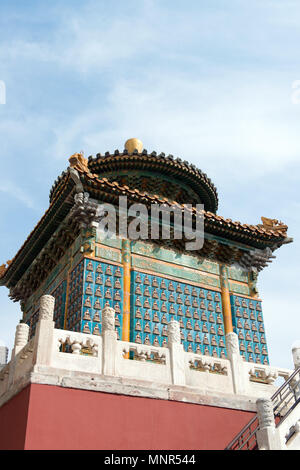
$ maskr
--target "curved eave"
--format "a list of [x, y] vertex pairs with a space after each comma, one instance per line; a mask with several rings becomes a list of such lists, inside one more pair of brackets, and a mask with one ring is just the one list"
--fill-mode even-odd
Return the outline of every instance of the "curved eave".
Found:
[[[244, 224], [238, 222], [234, 222], [230, 219], [226, 219], [208, 211], [204, 211], [205, 222], [205, 232], [221, 236], [230, 240], [236, 241], [255, 248], [263, 248], [276, 246], [283, 243], [286, 238], [284, 233], [267, 230], [254, 225]], [[98, 178], [97, 175], [92, 175], [85, 172], [81, 172], [81, 179], [87, 190], [94, 198], [106, 200], [107, 198], [112, 202], [121, 195], [126, 195], [129, 199], [147, 204], [153, 203], [173, 205], [167, 198], [163, 199], [157, 196], [151, 196], [141, 192], [137, 189], [133, 190], [125, 186], [121, 186], [115, 182], [110, 182], [105, 178]], [[183, 205], [173, 202], [179, 207], [183, 209]], [[196, 210], [194, 207], [193, 211], [195, 214]]]
[[60, 189], [55, 198], [50, 205], [43, 216], [28, 237], [13, 259], [11, 263], [4, 274], [0, 279], [0, 285], [4, 285], [8, 287], [13, 287], [21, 277], [44, 246], [51, 237], [61, 222], [62, 222], [73, 205], [73, 201], [68, 201], [68, 196], [72, 190], [74, 185], [68, 174], [65, 177]]
[[[116, 150], [114, 154], [106, 153], [104, 157], [99, 154], [94, 158], [89, 156], [88, 165], [91, 173], [97, 173], [101, 178], [108, 172], [115, 172], [127, 170], [145, 170], [152, 171], [161, 175], [172, 176], [178, 181], [178, 186], [182, 182], [191, 187], [199, 197], [199, 203], [203, 202], [206, 210], [216, 212], [218, 205], [218, 197], [216, 188], [206, 174], [201, 171], [194, 165], [182, 160], [171, 155], [166, 156], [162, 153], [158, 155], [154, 152], [148, 154], [146, 150], [141, 153], [136, 152], [130, 153], [126, 151], [121, 153]], [[50, 200], [55, 194], [62, 177], [59, 177], [52, 188], [50, 194]]]
[[[65, 173], [60, 182], [54, 198], [45, 213], [13, 259], [11, 263], [0, 280], [0, 284], [9, 287], [14, 286], [28, 268], [69, 212], [73, 204], [72, 194], [75, 184], [69, 173]], [[238, 243], [246, 249], [258, 248], [263, 249], [267, 247], [274, 248], [284, 243], [287, 238], [285, 234], [238, 222], [235, 222], [204, 210], [204, 222], [205, 232], [218, 238]], [[148, 205], [155, 203], [173, 205], [166, 199], [162, 199], [157, 196], [151, 196], [136, 190], [131, 189], [126, 186], [122, 186], [115, 182], [111, 183], [105, 178], [100, 178], [96, 175], [77, 169], [85, 191], [89, 192], [90, 196], [101, 201], [117, 203], [120, 195], [128, 196], [128, 202], [139, 202]], [[175, 203], [179, 207], [183, 209], [182, 205]], [[196, 209], [192, 209], [195, 215]]]

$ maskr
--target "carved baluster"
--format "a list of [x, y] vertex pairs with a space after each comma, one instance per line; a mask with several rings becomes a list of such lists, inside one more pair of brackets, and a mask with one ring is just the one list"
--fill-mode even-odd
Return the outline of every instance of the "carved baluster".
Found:
[[237, 334], [233, 332], [226, 333], [226, 343], [228, 359], [229, 359], [231, 367], [233, 384], [233, 389], [235, 393], [240, 394], [244, 394], [249, 386], [249, 378], [244, 366], [243, 360], [240, 354], [239, 347], [239, 342]]
[[141, 362], [145, 362], [147, 358], [147, 352], [145, 350], [141, 350], [138, 356], [138, 358]]
[[179, 322], [172, 319], [168, 324], [167, 328], [168, 340], [168, 346], [170, 354], [170, 360], [172, 381], [174, 384], [181, 385], [185, 385], [185, 353], [182, 345], [180, 339], [180, 327]]
[[103, 354], [102, 358], [103, 364], [103, 374], [110, 375], [115, 375], [116, 371], [116, 365], [117, 343], [117, 333], [115, 330], [115, 311], [113, 308], [106, 306], [102, 311], [102, 328], [103, 350]]
[[39, 316], [39, 320], [45, 320], [52, 321], [53, 319], [55, 300], [54, 296], [48, 295], [43, 295], [40, 300]]
[[92, 356], [97, 357], [98, 355], [98, 346], [93, 340], [89, 339], [86, 342], [87, 346], [91, 349], [92, 353]]
[[168, 324], [167, 332], [168, 338], [168, 346], [172, 345], [173, 344], [179, 344], [181, 343], [180, 336], [180, 327], [179, 322], [176, 321], [172, 319]]
[[294, 368], [297, 369], [300, 367], [300, 342], [298, 341], [294, 346], [292, 349], [292, 353], [294, 365]]
[[[298, 340], [294, 345], [292, 349], [292, 353], [294, 365], [295, 370], [299, 368], [300, 368], [300, 343]], [[300, 388], [299, 377], [300, 373], [298, 373], [294, 379], [295, 380], [292, 380], [290, 385], [293, 389], [295, 396], [296, 399], [299, 399], [300, 395]]]
[[15, 334], [14, 353], [15, 355], [27, 344], [29, 336], [29, 327], [26, 323], [22, 322], [21, 322], [17, 325]]
[[278, 373], [277, 370], [273, 369], [268, 369], [268, 371], [267, 375], [266, 380], [268, 384], [273, 384], [278, 377]]
[[73, 354], [79, 355], [81, 351], [81, 342], [78, 340], [74, 340], [72, 343], [71, 347], [72, 351], [72, 355]]
[[92, 347], [92, 354], [94, 357], [98, 357], [98, 345], [95, 343]]
[[257, 399], [257, 413], [259, 424], [259, 429], [257, 432], [257, 438], [258, 446], [260, 450], [281, 450], [281, 445], [280, 436], [275, 426], [275, 422], [273, 409], [274, 403], [269, 399], [265, 398]]
[[34, 362], [37, 366], [38, 364], [45, 365], [50, 365], [52, 357], [52, 353], [54, 352], [57, 345], [55, 344], [53, 339], [54, 329], [54, 323], [53, 319], [55, 299], [52, 295], [44, 295], [40, 298], [39, 319], [36, 329], [34, 344]]
[[271, 427], [275, 427], [275, 423], [273, 409], [273, 404], [271, 400], [266, 398], [262, 398], [257, 400], [257, 411], [260, 428], [261, 429], [263, 429], [270, 426]]
[[8, 388], [14, 381], [15, 372], [16, 364], [16, 357], [19, 352], [25, 347], [28, 341], [29, 333], [29, 327], [26, 323], [20, 322], [17, 326], [16, 328], [14, 346], [12, 353], [11, 362], [10, 362], [8, 382]]

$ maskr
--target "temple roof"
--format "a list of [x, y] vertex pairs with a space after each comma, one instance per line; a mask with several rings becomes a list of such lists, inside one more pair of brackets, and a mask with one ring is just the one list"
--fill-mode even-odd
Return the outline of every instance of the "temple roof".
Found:
[[[105, 178], [111, 182], [116, 182], [123, 186], [127, 186], [133, 189], [138, 189], [142, 192], [166, 198], [173, 201], [175, 198], [176, 202], [196, 205], [198, 203], [204, 205], [205, 210], [215, 213], [218, 207], [218, 199], [217, 190], [208, 176], [194, 165], [173, 156], [162, 153], [158, 154], [154, 151], [149, 153], [145, 149], [140, 152], [136, 149], [131, 153], [126, 149], [122, 152], [116, 149], [113, 154], [106, 152], [104, 156], [99, 153], [94, 157], [90, 156], [88, 159], [88, 167], [91, 173], [96, 174], [102, 179]], [[50, 203], [55, 195], [60, 179], [60, 177], [53, 186], [50, 192]]]
[[[79, 191], [78, 186], [92, 198], [102, 202], [117, 203], [119, 196], [127, 196], [129, 203], [142, 203], [148, 206], [154, 203], [174, 205], [184, 210], [184, 205], [177, 201], [172, 201], [170, 198], [144, 192], [137, 188], [131, 188], [116, 181], [111, 181], [105, 177], [100, 177], [97, 171], [102, 165], [102, 159], [86, 159], [80, 154], [74, 154], [69, 160], [71, 165], [56, 181], [52, 190], [50, 205], [43, 216], [12, 260], [0, 267], [0, 284], [13, 288], [32, 264], [36, 262], [37, 257], [43, 255], [43, 263], [50, 269], [63, 254], [64, 250], [69, 246], [79, 233], [79, 229], [74, 220], [68, 222], [71, 227], [67, 227], [65, 222], [70, 215], [74, 206], [74, 197]], [[266, 264], [266, 260], [256, 256], [256, 260], [248, 254], [254, 250], [269, 250], [267, 258], [271, 257], [272, 251], [285, 243], [292, 241], [287, 235], [287, 226], [270, 219], [262, 218], [262, 224], [252, 225], [226, 219], [210, 211], [204, 210], [205, 245], [199, 253], [200, 256], [215, 256], [217, 260], [230, 264], [237, 262], [247, 267], [256, 265], [260, 268]], [[103, 158], [114, 166], [113, 155]], [[191, 210], [194, 218], [198, 212], [194, 206]], [[37, 267], [35, 263], [35, 268], [43, 272], [43, 266]], [[179, 163], [180, 171], [184, 168], [184, 164]], [[126, 161], [127, 154], [123, 152], [122, 156]], [[140, 158], [141, 154], [135, 154], [131, 156]], [[74, 180], [74, 170], [77, 176]]]

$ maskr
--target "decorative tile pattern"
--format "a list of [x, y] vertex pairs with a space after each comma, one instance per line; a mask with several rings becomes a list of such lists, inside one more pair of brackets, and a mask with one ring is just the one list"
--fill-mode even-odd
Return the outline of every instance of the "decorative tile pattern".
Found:
[[28, 321], [25, 322], [29, 325], [30, 328], [30, 331], [29, 338], [32, 338], [35, 334], [36, 326], [38, 321], [39, 309], [36, 309], [32, 315], [30, 317]]
[[115, 320], [118, 339], [122, 337], [123, 288], [123, 268], [115, 265], [88, 259], [84, 259], [84, 269], [80, 272], [83, 279], [83, 284], [81, 318], [81, 326], [79, 331], [95, 334], [101, 334], [102, 321], [101, 312], [106, 304], [114, 308], [116, 313]]
[[234, 332], [238, 335], [240, 347], [240, 352], [246, 361], [265, 364], [269, 364], [268, 354], [266, 342], [263, 318], [262, 313], [261, 302], [254, 299], [249, 299], [239, 296], [231, 295], [231, 302], [232, 316]]
[[82, 310], [83, 284], [84, 260], [83, 260], [71, 271], [69, 281], [69, 292], [67, 314], [66, 330], [80, 331], [81, 324]]
[[131, 341], [160, 346], [165, 346], [167, 342], [167, 324], [172, 318], [179, 321], [181, 329], [181, 339], [185, 350], [219, 357], [226, 357], [226, 351], [222, 309], [221, 296], [218, 292], [167, 279], [162, 277], [132, 271], [131, 286]]
[[55, 328], [62, 329], [64, 328], [65, 302], [66, 302], [66, 293], [67, 281], [65, 280], [56, 288], [52, 294], [55, 298], [54, 314]]

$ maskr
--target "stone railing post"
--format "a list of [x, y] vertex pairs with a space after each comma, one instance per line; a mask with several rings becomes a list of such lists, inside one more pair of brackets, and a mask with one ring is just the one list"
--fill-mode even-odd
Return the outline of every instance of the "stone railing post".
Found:
[[[294, 365], [295, 370], [299, 368], [300, 366], [300, 343], [298, 340], [294, 347], [292, 347], [292, 353]], [[299, 375], [298, 373], [296, 377], [293, 381], [292, 379], [291, 386], [293, 387], [295, 395], [295, 397], [297, 400], [300, 396], [300, 384], [298, 383]]]
[[292, 348], [292, 353], [294, 365], [295, 370], [296, 369], [300, 367], [300, 342], [298, 341], [296, 345]]
[[14, 381], [14, 379], [16, 356], [23, 348], [28, 343], [29, 333], [29, 326], [25, 323], [21, 321], [16, 327], [14, 345], [14, 347], [12, 351], [9, 371], [8, 386]]
[[247, 385], [246, 381], [248, 380], [248, 375], [245, 374], [244, 363], [239, 351], [239, 342], [237, 334], [233, 332], [226, 333], [226, 341], [227, 355], [231, 365], [232, 376], [234, 393], [239, 394], [243, 394], [246, 392], [248, 383]]
[[168, 324], [167, 330], [168, 336], [168, 346], [170, 354], [170, 361], [171, 369], [172, 383], [178, 385], [185, 385], [185, 360], [183, 346], [180, 339], [180, 326], [178, 321], [172, 320]]
[[102, 338], [103, 342], [102, 349], [102, 354], [103, 374], [113, 376], [115, 375], [115, 369], [117, 349], [117, 333], [115, 330], [115, 311], [113, 308], [106, 306], [102, 311]]
[[257, 432], [257, 441], [259, 450], [281, 450], [280, 436], [275, 426], [275, 422], [273, 409], [273, 405], [272, 401], [268, 398], [262, 398], [257, 400], [256, 404], [257, 406], [257, 415], [259, 423], [259, 429]]
[[55, 323], [53, 320], [54, 306], [55, 302], [55, 298], [50, 295], [44, 295], [40, 297], [39, 319], [36, 328], [34, 344], [33, 364], [38, 365], [50, 365], [53, 347], [53, 335]]
[[22, 322], [20, 322], [17, 326], [16, 328], [14, 346], [13, 350], [14, 356], [17, 355], [20, 350], [27, 344], [29, 337], [29, 327], [26, 323]]

